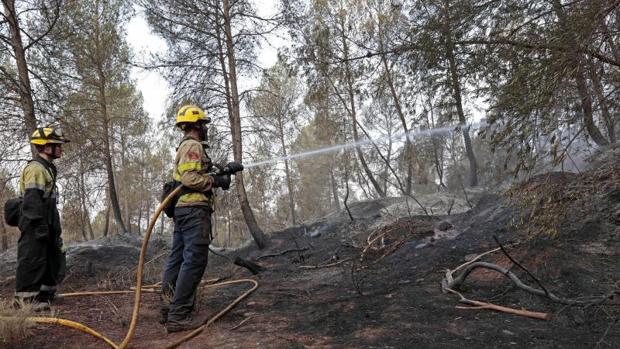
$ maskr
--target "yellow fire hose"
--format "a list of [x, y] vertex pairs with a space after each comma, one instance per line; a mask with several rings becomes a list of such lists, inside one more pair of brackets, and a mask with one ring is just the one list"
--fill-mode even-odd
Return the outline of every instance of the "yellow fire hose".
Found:
[[[98, 295], [106, 295], [125, 294], [135, 292], [134, 305], [130, 325], [127, 333], [123, 341], [118, 345], [96, 331], [86, 326], [76, 322], [64, 319], [48, 317], [27, 317], [26, 321], [43, 324], [55, 324], [73, 328], [93, 336], [104, 341], [114, 349], [122, 349], [126, 348], [135, 333], [141, 302], [141, 292], [158, 292], [152, 288], [143, 288], [142, 283], [143, 270], [146, 251], [151, 234], [155, 224], [160, 214], [174, 196], [180, 192], [181, 186], [174, 190], [161, 202], [149, 224], [142, 244], [137, 271], [137, 279], [135, 291], [95, 291], [66, 293], [62, 295], [66, 297]], [[198, 335], [206, 328], [229, 311], [242, 300], [258, 288], [258, 283], [252, 279], [240, 279], [213, 284], [208, 284], [201, 287], [204, 288], [213, 288], [231, 284], [244, 283], [246, 282], [254, 284], [252, 288], [241, 295], [234, 301], [204, 324], [165, 348], [174, 348], [186, 341]]]

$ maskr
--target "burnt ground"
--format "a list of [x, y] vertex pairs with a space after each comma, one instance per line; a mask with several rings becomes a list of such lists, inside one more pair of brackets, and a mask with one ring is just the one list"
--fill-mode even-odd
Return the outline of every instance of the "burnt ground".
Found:
[[[458, 297], [441, 293], [439, 285], [447, 268], [454, 269], [472, 257], [497, 247], [493, 235], [504, 243], [509, 253], [532, 273], [550, 291], [564, 298], [581, 299], [620, 290], [620, 149], [616, 147], [599, 156], [592, 164], [592, 170], [580, 174], [554, 173], [538, 176], [513, 188], [506, 194], [481, 196], [474, 208], [464, 213], [447, 216], [410, 216], [386, 218], [385, 212], [399, 199], [389, 199], [351, 204], [350, 209], [355, 219], [352, 223], [345, 210], [310, 224], [274, 233], [269, 248], [260, 251], [252, 247], [237, 252], [267, 268], [255, 278], [260, 284], [259, 289], [199, 336], [180, 347], [188, 348], [497, 348], [614, 348], [620, 341], [620, 294], [602, 304], [566, 306], [518, 289], [500, 273], [484, 270], [474, 271], [459, 290], [468, 298], [519, 309], [551, 313], [550, 322], [486, 310], [457, 309]], [[131, 284], [140, 241], [128, 239], [108, 241], [95, 250], [86, 246], [72, 246], [69, 277], [63, 286], [63, 291], [125, 288]], [[68, 298], [54, 307], [57, 316], [84, 323], [118, 342], [124, 337], [131, 312], [133, 295]], [[30, 337], [20, 342], [4, 345], [23, 348], [105, 348], [103, 343], [77, 331], [61, 327], [36, 325], [32, 328]], [[145, 294], [137, 333], [131, 343], [133, 348], [159, 348], [183, 335], [167, 335], [157, 321], [158, 295]], [[200, 291], [197, 314], [206, 320], [230, 303], [248, 287], [242, 285]], [[212, 256], [206, 278], [234, 279], [252, 277], [248, 271], [232, 265], [220, 257]], [[166, 244], [153, 243], [148, 259], [146, 283], [158, 281]], [[510, 269], [529, 285], [536, 286], [535, 282], [499, 251], [482, 259]], [[11, 255], [6, 253], [0, 271], [0, 280], [12, 276]], [[14, 285], [10, 279], [0, 285], [2, 298], [11, 297]]]

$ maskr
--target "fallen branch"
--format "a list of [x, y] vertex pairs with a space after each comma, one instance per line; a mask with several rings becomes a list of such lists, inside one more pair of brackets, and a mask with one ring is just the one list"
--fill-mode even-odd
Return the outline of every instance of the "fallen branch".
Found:
[[500, 250], [500, 248], [496, 248], [494, 249], [493, 249], [483, 253], [476, 256], [470, 260], [460, 265], [451, 271], [452, 274], [457, 271], [466, 266], [472, 264], [484, 256], [495, 252]]
[[337, 262], [326, 264], [318, 265], [314, 266], [310, 265], [303, 265], [299, 266], [299, 268], [306, 269], [312, 269], [325, 268], [335, 266], [351, 260], [351, 258], [347, 258]]
[[618, 323], [618, 319], [613, 319], [610, 323], [605, 331], [602, 336], [596, 344], [595, 349], [600, 347], [605, 341], [605, 339], [607, 336], [611, 328], [617, 325]]
[[498, 245], [501, 250], [508, 259], [517, 266], [528, 274], [538, 285], [545, 293], [545, 296], [549, 297], [549, 293], [548, 291], [542, 284], [531, 272], [518, 262], [509, 254], [508, 253], [499, 241], [499, 240], [494, 234], [493, 238]]
[[454, 278], [451, 270], [447, 270], [444, 278], [442, 279], [441, 284], [442, 292], [447, 293], [449, 289], [453, 289], [457, 288], [464, 282], [467, 277], [474, 269], [479, 268], [494, 270], [502, 274], [508, 278], [519, 288], [529, 293], [545, 297], [555, 302], [570, 305], [586, 305], [602, 303], [611, 298], [620, 292], [615, 290], [606, 295], [594, 297], [590, 301], [562, 298], [550, 292], [546, 292], [541, 289], [535, 288], [524, 283], [513, 273], [507, 269], [492, 263], [482, 262], [477, 262], [467, 266], [461, 273], [460, 275]]
[[292, 249], [286, 250], [282, 252], [276, 254], [272, 254], [264, 255], [257, 257], [256, 260], [259, 260], [263, 258], [275, 257], [283, 255], [288, 253], [295, 252], [300, 252], [310, 249], [307, 247], [303, 247], [305, 248], [297, 249]]
[[479, 301], [466, 298], [460, 293], [456, 291], [451, 289], [447, 289], [447, 291], [458, 295], [460, 298], [459, 302], [462, 303], [471, 305], [471, 307], [461, 307], [457, 306], [456, 309], [473, 310], [477, 310], [486, 309], [515, 315], [528, 317], [547, 321], [551, 319], [552, 315], [548, 313], [538, 312], [531, 311], [523, 309], [516, 309], [502, 306], [490, 303]]

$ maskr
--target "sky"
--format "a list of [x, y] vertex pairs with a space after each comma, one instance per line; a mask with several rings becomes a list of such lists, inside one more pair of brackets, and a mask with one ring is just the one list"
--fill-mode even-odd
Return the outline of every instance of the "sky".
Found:
[[[169, 92], [169, 85], [157, 71], [149, 71], [135, 67], [131, 71], [132, 78], [136, 80], [138, 89], [141, 91], [144, 99], [144, 109], [149, 115], [149, 117], [157, 120], [163, 118], [166, 100]], [[141, 11], [129, 23], [127, 29], [127, 40], [136, 58], [148, 57], [150, 53], [161, 52], [165, 51], [166, 45], [163, 39], [152, 33]]]
[[[152, 119], [157, 120], [163, 119], [170, 87], [163, 77], [156, 71], [150, 71], [140, 68], [134, 67], [131, 71], [131, 77], [137, 81], [137, 88], [141, 91], [144, 99], [144, 109]], [[136, 16], [128, 23], [127, 30], [127, 41], [133, 51], [134, 55], [139, 62], [141, 58], [148, 58], [151, 53], [161, 52], [165, 52], [166, 48], [166, 44], [164, 40], [152, 32], [141, 9], [136, 8]], [[259, 65], [264, 68], [268, 68], [274, 64], [277, 58], [277, 49], [285, 43], [281, 39], [273, 36], [268, 43], [263, 44], [258, 56]], [[259, 15], [266, 16], [275, 12], [275, 0], [256, 0], [255, 3]], [[242, 81], [239, 85], [245, 85]]]

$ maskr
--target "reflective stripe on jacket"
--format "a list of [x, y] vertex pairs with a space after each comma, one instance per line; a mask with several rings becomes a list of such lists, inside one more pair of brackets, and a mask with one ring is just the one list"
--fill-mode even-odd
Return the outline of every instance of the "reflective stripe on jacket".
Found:
[[56, 198], [56, 191], [54, 187], [54, 183], [51, 171], [46, 168], [39, 161], [30, 161], [26, 166], [23, 171], [20, 178], [19, 185], [21, 196], [24, 196], [26, 190], [31, 189], [37, 189], [42, 191], [45, 197]]
[[21, 232], [34, 232], [41, 238], [59, 239], [61, 234], [61, 227], [59, 213], [56, 205], [57, 197], [57, 191], [54, 178], [56, 174], [56, 169], [53, 164], [39, 157], [37, 157], [28, 163], [22, 172], [19, 183], [19, 189], [23, 198], [22, 209], [22, 213], [18, 225]]
[[185, 137], [177, 149], [173, 174], [174, 180], [180, 182], [186, 187], [190, 189], [196, 190], [196, 192], [185, 194], [179, 197], [176, 207], [188, 206], [206, 206], [213, 207], [213, 194], [211, 190], [213, 182], [213, 178], [207, 174], [212, 165], [211, 160], [207, 155], [203, 148], [202, 144], [193, 138]]

